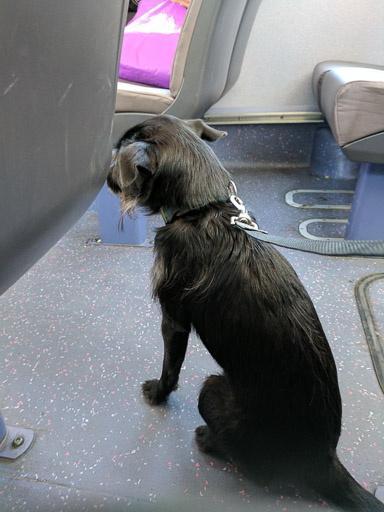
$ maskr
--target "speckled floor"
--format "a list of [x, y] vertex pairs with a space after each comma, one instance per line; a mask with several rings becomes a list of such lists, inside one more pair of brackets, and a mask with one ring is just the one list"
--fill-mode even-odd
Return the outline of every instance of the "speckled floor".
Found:
[[[159, 309], [151, 300], [149, 274], [152, 258], [151, 249], [88, 245], [87, 240], [98, 235], [97, 213], [89, 211], [45, 257], [4, 294], [0, 301], [2, 324], [0, 355], [3, 362], [0, 383], [0, 406], [7, 424], [33, 428], [37, 438], [30, 452], [14, 463], [0, 462], [0, 511], [18, 511], [159, 510], [163, 511], [334, 510], [317, 496], [303, 495], [291, 486], [283, 486], [278, 493], [257, 486], [229, 463], [200, 454], [193, 440], [194, 428], [202, 423], [197, 410], [197, 397], [204, 378], [216, 370], [215, 364], [196, 337], [191, 337], [177, 392], [172, 394], [167, 407], [152, 408], [144, 403], [140, 387], [143, 380], [159, 376], [162, 358]], [[376, 379], [354, 297], [354, 286], [362, 276], [384, 272], [384, 259], [324, 257], [281, 249], [298, 273], [312, 298], [329, 339], [337, 365], [343, 402], [343, 431], [338, 450], [341, 460], [357, 480], [371, 492], [384, 483], [384, 396]], [[299, 221], [324, 215], [324, 211], [299, 210], [284, 204], [284, 193], [299, 188], [354, 188], [354, 181], [311, 176], [304, 164], [290, 168], [279, 165], [256, 166], [249, 164], [244, 166], [233, 165], [239, 195], [257, 216], [261, 226], [274, 234], [296, 236]], [[378, 325], [383, 330], [384, 284], [383, 279], [372, 287], [371, 294]], [[162, 221], [158, 218], [148, 220], [149, 233]], [[348, 213], [331, 211], [326, 216], [345, 217]]]

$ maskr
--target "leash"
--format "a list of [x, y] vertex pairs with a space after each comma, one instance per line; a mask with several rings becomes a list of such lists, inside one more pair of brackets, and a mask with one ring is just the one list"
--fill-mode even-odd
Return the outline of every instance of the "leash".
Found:
[[239, 211], [239, 215], [231, 217], [231, 224], [235, 225], [257, 240], [286, 248], [323, 255], [351, 257], [351, 256], [372, 257], [384, 257], [384, 241], [367, 241], [345, 240], [341, 241], [323, 240], [315, 240], [288, 238], [269, 235], [266, 231], [260, 229], [258, 225], [249, 215], [242, 200], [237, 195], [236, 185], [231, 181], [229, 188], [232, 193], [229, 197], [230, 201]]
[[316, 241], [304, 239], [288, 238], [273, 236], [259, 230], [255, 230], [247, 224], [237, 221], [234, 223], [241, 229], [245, 231], [248, 235], [261, 241], [273, 244], [278, 246], [322, 255], [351, 257], [351, 256], [374, 257], [384, 257], [384, 241], [361, 241], [349, 240], [345, 241], [317, 240]]
[[[250, 236], [260, 241], [286, 248], [322, 255], [350, 257], [354, 256], [367, 257], [384, 257], [384, 241], [361, 241], [349, 240], [345, 241], [319, 240], [314, 241], [306, 239], [289, 238], [269, 235], [267, 231], [262, 230], [249, 214], [242, 200], [238, 197], [235, 183], [231, 181], [228, 186], [227, 191], [227, 198], [222, 199], [230, 202], [238, 211], [238, 215], [231, 217], [231, 224], [246, 232]], [[160, 212], [163, 218], [165, 224], [169, 224], [178, 218], [208, 205], [205, 204], [198, 207], [184, 209], [170, 208], [164, 206], [160, 208]], [[213, 199], [208, 202], [215, 202]]]

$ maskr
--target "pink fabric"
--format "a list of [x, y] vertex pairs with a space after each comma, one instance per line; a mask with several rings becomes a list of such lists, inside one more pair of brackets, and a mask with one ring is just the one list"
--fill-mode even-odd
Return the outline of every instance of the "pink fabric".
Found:
[[119, 73], [119, 77], [128, 80], [164, 88], [169, 88], [170, 79], [173, 61], [181, 29], [187, 9], [181, 5], [167, 0], [140, 0], [137, 12], [133, 19], [129, 22], [124, 31]]

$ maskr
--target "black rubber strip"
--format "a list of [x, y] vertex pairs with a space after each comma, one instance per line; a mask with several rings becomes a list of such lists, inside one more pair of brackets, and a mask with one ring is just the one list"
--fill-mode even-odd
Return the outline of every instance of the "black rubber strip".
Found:
[[325, 240], [314, 240], [280, 237], [274, 236], [256, 231], [249, 230], [247, 225], [240, 222], [236, 221], [236, 225], [245, 231], [251, 236], [261, 241], [273, 244], [282, 247], [318, 254], [332, 256], [341, 256], [345, 257], [349, 256], [372, 257], [384, 257], [384, 241], [370, 241], [348, 240], [339, 241]]
[[369, 291], [370, 287], [376, 282], [384, 279], [384, 273], [379, 273], [364, 277], [358, 281], [355, 287], [355, 296], [362, 324], [365, 334], [371, 357], [378, 381], [384, 394], [384, 340], [380, 333], [377, 321], [375, 317], [374, 312], [370, 298]]

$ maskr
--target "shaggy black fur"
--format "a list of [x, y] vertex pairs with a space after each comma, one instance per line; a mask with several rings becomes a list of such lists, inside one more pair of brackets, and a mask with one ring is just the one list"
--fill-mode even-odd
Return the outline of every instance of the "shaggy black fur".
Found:
[[153, 269], [153, 293], [160, 303], [163, 315], [164, 362], [160, 379], [147, 381], [143, 385], [144, 396], [150, 404], [161, 404], [176, 389], [190, 331], [194, 328], [211, 355], [223, 369], [223, 373], [206, 378], [199, 397], [199, 411], [207, 425], [196, 428], [196, 442], [202, 451], [216, 453], [226, 457], [265, 483], [276, 473], [294, 474], [326, 497], [348, 510], [383, 511], [384, 506], [357, 484], [337, 459], [336, 449], [341, 429], [341, 402], [336, 369], [329, 345], [311, 300], [290, 264], [274, 247], [251, 238], [243, 231], [230, 224], [230, 217], [238, 212], [227, 200], [227, 189], [230, 177], [203, 138], [213, 141], [225, 135], [198, 120], [185, 122], [169, 116], [158, 116], [129, 130], [119, 142], [108, 178], [108, 186], [121, 197], [123, 213], [130, 213], [135, 206], [143, 206], [155, 215], [163, 206], [176, 214], [173, 221], [158, 230], [155, 241], [155, 261]]

